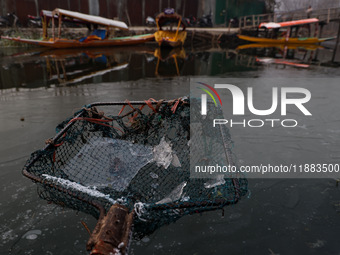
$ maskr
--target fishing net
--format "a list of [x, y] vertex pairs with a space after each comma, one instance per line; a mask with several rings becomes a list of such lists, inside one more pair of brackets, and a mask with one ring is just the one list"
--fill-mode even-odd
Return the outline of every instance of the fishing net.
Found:
[[[190, 106], [195, 107], [187, 97], [170, 101], [150, 99], [146, 101], [136, 102], [98, 103], [88, 105], [57, 126], [57, 134], [53, 139], [49, 139], [45, 148], [32, 154], [22, 172], [38, 184], [38, 193], [42, 198], [54, 203], [90, 214], [99, 219], [90, 239], [87, 247], [94, 254], [105, 254], [114, 251], [126, 253], [131, 227], [133, 221], [135, 235], [140, 236], [150, 233], [161, 226], [175, 221], [184, 215], [221, 208], [228, 204], [236, 203], [247, 191], [247, 181], [242, 178], [214, 178], [210, 180], [198, 178], [190, 178], [190, 151], [192, 125], [189, 121], [199, 117], [190, 114]], [[234, 164], [230, 157], [231, 140], [227, 129], [220, 129], [220, 136], [214, 135], [228, 147], [224, 154], [230, 164]], [[211, 128], [206, 120], [200, 123], [209, 134]], [[202, 139], [201, 136], [192, 136], [196, 139]], [[102, 228], [110, 229], [103, 233]], [[108, 227], [113, 221], [116, 225]], [[210, 110], [216, 111], [215, 107]]]

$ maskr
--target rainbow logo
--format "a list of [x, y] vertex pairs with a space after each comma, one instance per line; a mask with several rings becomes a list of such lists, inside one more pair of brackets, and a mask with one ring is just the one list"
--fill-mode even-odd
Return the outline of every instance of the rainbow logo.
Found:
[[[206, 87], [212, 91], [217, 97], [222, 107], [222, 102], [220, 97], [216, 90], [211, 86], [207, 84], [200, 82], [196, 82]], [[212, 93], [208, 90], [204, 88], [198, 87], [200, 89], [207, 93], [212, 99], [213, 100], [216, 107], [217, 107], [217, 103]]]
[[197, 83], [202, 85], [206, 87], [208, 89], [203, 88], [199, 87], [196, 88], [198, 88], [205, 92], [206, 94], [202, 94], [201, 97], [201, 113], [202, 115], [206, 115], [207, 113], [207, 94], [210, 96], [214, 102], [214, 103], [217, 108], [217, 103], [215, 98], [213, 94], [208, 90], [209, 89], [213, 92], [218, 99], [222, 107], [222, 102], [220, 97], [216, 90], [211, 86], [207, 84], [201, 82], [197, 82]]
[[[215, 95], [218, 99], [222, 107], [222, 101], [219, 95], [215, 89], [211, 86], [207, 84], [201, 82], [197, 82], [197, 83], [202, 85], [206, 87], [207, 88], [196, 87], [198, 88], [205, 92], [206, 94], [202, 94], [201, 97], [201, 113], [202, 115], [206, 115], [207, 113], [207, 93], [212, 99], [213, 101], [216, 107], [217, 107], [217, 102], [213, 94], [215, 94]], [[209, 90], [207, 89], [209, 89], [214, 93], [212, 94]]]

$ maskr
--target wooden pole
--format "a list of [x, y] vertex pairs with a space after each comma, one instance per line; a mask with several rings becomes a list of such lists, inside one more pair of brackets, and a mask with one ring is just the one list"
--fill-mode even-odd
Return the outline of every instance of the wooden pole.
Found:
[[42, 22], [43, 34], [43, 38], [45, 41], [48, 37], [47, 26], [47, 19], [45, 15], [42, 17]]
[[177, 59], [176, 56], [173, 57], [175, 62], [177, 74], [179, 77], [180, 75]]
[[127, 8], [127, 7], [126, 5], [125, 11], [129, 26], [129, 27], [133, 26], [131, 24], [131, 22]]
[[176, 42], [177, 40], [179, 31], [181, 23], [182, 20], [180, 18], [179, 20], [176, 32], [175, 37]]
[[285, 41], [288, 42], [290, 37], [291, 29], [289, 26], [286, 32]]
[[142, 0], [142, 23], [140, 23], [144, 25], [145, 23], [145, 0]]
[[315, 23], [315, 26], [314, 37], [318, 37], [318, 30], [319, 24], [317, 23]]
[[61, 83], [62, 81], [60, 75], [58, 63], [58, 60], [56, 60], [55, 63], [57, 74], [58, 82]]
[[108, 0], [106, 0], [106, 5], [107, 13], [107, 17], [110, 18], [112, 17], [110, 11], [110, 1]]
[[59, 15], [58, 22], [59, 20], [58, 29], [58, 38], [62, 37], [61, 36], [61, 32], [62, 20], [62, 16], [60, 13]]
[[322, 23], [320, 28], [318, 37], [321, 38], [322, 38], [322, 35], [324, 24]]
[[186, 0], [184, 0], [183, 3], [183, 5], [182, 16], [185, 17], [185, 10], [186, 4]]
[[158, 71], [160, 59], [159, 55], [157, 58], [157, 62], [155, 71], [155, 75], [158, 76]]
[[338, 33], [337, 38], [334, 50], [333, 51], [332, 62], [336, 61], [335, 60], [335, 58], [338, 46], [340, 34], [340, 22], [339, 20]]
[[96, 252], [91, 254], [109, 254], [108, 250], [109, 251], [118, 250], [120, 254], [124, 255], [128, 253], [127, 252], [129, 244], [129, 240], [132, 232], [132, 227], [134, 212], [129, 213], [128, 209], [124, 206], [117, 204], [113, 204], [105, 217], [98, 220], [97, 224], [90, 237], [87, 243], [87, 250], [90, 251], [91, 250]]
[[327, 22], [328, 24], [330, 21], [330, 9], [328, 9]]
[[156, 24], [158, 32], [160, 29], [159, 22], [158, 24], [159, 20], [160, 19], [156, 18]]
[[52, 13], [52, 27], [53, 41], [55, 40], [55, 22], [54, 17], [55, 13], [53, 11]]

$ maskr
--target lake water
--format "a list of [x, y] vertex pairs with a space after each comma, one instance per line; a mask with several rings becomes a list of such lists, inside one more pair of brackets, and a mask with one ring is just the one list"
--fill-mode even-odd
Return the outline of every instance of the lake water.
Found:
[[[8, 48], [0, 50], [0, 190], [0, 254], [87, 254], [85, 247], [89, 235], [80, 222], [85, 222], [91, 230], [97, 222], [92, 216], [45, 202], [38, 197], [36, 185], [22, 175], [20, 171], [32, 152], [44, 147], [44, 141], [55, 135], [55, 126], [86, 104], [93, 102], [156, 99], [173, 99], [190, 94], [190, 78], [203, 79], [221, 78], [248, 86], [253, 81], [264, 98], [269, 97], [271, 84], [261, 86], [260, 79], [279, 79], [309, 89], [312, 94], [312, 119], [302, 119], [301, 125], [292, 131], [281, 128], [256, 130], [229, 129], [235, 146], [234, 152], [239, 164], [284, 163], [291, 161], [309, 163], [340, 163], [340, 121], [339, 86], [340, 68], [323, 66], [333, 55], [329, 49], [314, 51], [297, 50], [286, 55], [289, 63], [284, 65], [265, 60], [263, 65], [259, 64], [259, 58], [277, 57], [284, 54], [281, 49], [269, 49], [237, 51], [233, 49], [187, 49], [175, 52], [158, 52], [151, 44], [143, 47], [73, 51], [68, 50], [50, 51], [33, 48], [28, 49]], [[163, 226], [141, 240], [132, 240], [130, 254], [317, 254], [338, 254], [340, 250], [339, 240], [340, 230], [340, 191], [334, 179], [249, 179], [249, 193], [236, 204], [224, 208], [224, 217], [221, 210], [186, 216], [173, 223]], [[296, 61], [309, 65], [308, 67], [296, 67]]]

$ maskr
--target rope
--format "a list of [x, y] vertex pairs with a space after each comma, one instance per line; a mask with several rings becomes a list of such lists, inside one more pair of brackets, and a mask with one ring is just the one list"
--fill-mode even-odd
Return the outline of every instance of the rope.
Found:
[[142, 202], [138, 202], [134, 204], [134, 211], [135, 211], [137, 216], [141, 221], [145, 221], [146, 222], [147, 220], [142, 218], [141, 216], [146, 213], [146, 210], [144, 204]]
[[120, 128], [112, 126], [104, 123], [112, 122], [112, 120], [110, 119], [105, 119], [107, 120], [93, 118], [83, 117], [78, 117], [70, 120], [69, 123], [71, 123], [78, 120], [83, 121], [87, 121], [92, 123], [97, 124], [108, 127], [113, 128], [119, 131], [123, 134], [125, 133], [120, 129]]
[[175, 102], [172, 108], [171, 109], [172, 113], [174, 114], [175, 113], [178, 106], [180, 102], [184, 102], [182, 100], [182, 98], [179, 98], [174, 101]]

